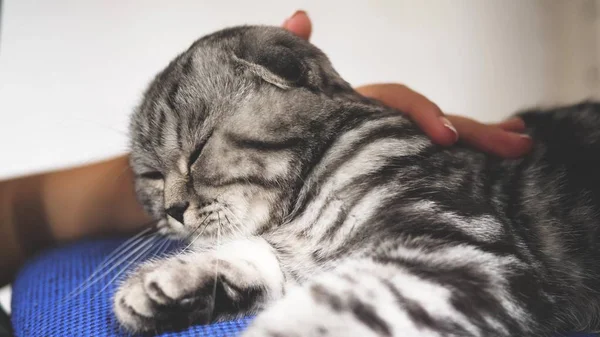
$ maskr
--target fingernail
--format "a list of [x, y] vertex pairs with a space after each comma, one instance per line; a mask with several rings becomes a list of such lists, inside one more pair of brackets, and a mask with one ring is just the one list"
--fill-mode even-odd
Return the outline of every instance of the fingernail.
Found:
[[510, 118], [506, 120], [505, 120], [499, 124], [505, 125], [517, 123], [522, 124], [524, 124], [522, 120], [523, 119], [521, 119], [517, 117], [512, 117], [514, 118]]
[[285, 25], [291, 20], [298, 15], [302, 13], [306, 14], [307, 13], [303, 10], [298, 10], [292, 14], [289, 18], [285, 20], [283, 25]]
[[453, 125], [447, 118], [442, 116], [440, 119], [445, 127], [452, 131], [454, 133], [455, 137], [454, 136], [455, 140], [453, 141], [457, 141], [459, 137], [458, 133], [456, 129]]
[[530, 136], [527, 134], [519, 134], [520, 137], [524, 139], [531, 140], [532, 140], [531, 136]]
[[512, 117], [510, 118], [509, 118], [503, 121], [502, 123], [510, 123], [518, 121], [522, 121], [522, 119], [518, 117]]

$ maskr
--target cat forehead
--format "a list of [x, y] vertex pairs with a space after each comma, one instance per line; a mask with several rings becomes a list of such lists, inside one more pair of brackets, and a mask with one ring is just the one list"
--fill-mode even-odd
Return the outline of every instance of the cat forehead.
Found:
[[[190, 48], [179, 55], [161, 72], [157, 75], [148, 88], [140, 105], [134, 114], [131, 122], [132, 150], [163, 156], [174, 151], [187, 151], [214, 127], [235, 111], [242, 109], [268, 112], [273, 110], [290, 111], [285, 117], [294, 117], [292, 101], [299, 106], [307, 100], [299, 94], [331, 88], [329, 94], [340, 90], [349, 90], [350, 86], [339, 79], [322, 52], [307, 42], [280, 28], [272, 27], [243, 26], [223, 30], [197, 40]], [[295, 92], [293, 97], [284, 93], [295, 86], [307, 89]], [[273, 114], [265, 113], [265, 118], [273, 119]]]

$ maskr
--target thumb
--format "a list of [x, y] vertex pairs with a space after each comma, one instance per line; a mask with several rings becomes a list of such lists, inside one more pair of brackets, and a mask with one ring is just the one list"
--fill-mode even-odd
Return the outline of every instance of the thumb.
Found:
[[297, 11], [289, 18], [283, 23], [283, 27], [299, 37], [304, 38], [302, 39], [309, 40], [312, 30], [312, 24], [306, 12], [301, 10]]

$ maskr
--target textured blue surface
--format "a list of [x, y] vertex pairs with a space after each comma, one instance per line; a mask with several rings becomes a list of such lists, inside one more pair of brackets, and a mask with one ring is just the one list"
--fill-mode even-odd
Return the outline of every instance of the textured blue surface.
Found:
[[[131, 336], [120, 329], [111, 309], [111, 299], [116, 289], [117, 281], [109, 282], [120, 269], [115, 270], [85, 291], [77, 296], [69, 296], [71, 292], [83, 283], [102, 262], [104, 258], [117, 248], [124, 240], [102, 240], [91, 242], [84, 242], [49, 251], [31, 261], [22, 269], [13, 285], [12, 312], [12, 322], [17, 337], [66, 337], [89, 336], [99, 337], [110, 336]], [[250, 318], [205, 326], [196, 326], [184, 331], [160, 334], [165, 337], [209, 336], [222, 337], [237, 336], [250, 323]]]
[[[108, 282], [116, 275], [117, 270], [113, 271], [81, 294], [69, 297], [68, 295], [88, 278], [101, 263], [106, 256], [116, 249], [124, 240], [103, 240], [91, 242], [84, 242], [52, 250], [30, 261], [21, 271], [13, 285], [12, 320], [16, 337], [66, 337], [89, 336], [99, 337], [112, 336], [129, 336], [120, 329], [111, 311], [111, 301], [117, 282]], [[212, 336], [216, 337], [237, 336], [250, 323], [250, 318], [205, 326], [196, 326], [184, 331], [160, 334], [165, 337]], [[573, 334], [568, 337], [590, 337], [598, 335], [586, 334]]]

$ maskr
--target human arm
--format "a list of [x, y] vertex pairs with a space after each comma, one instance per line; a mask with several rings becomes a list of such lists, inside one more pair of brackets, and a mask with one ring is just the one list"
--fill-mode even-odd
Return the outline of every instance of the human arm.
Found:
[[7, 180], [0, 182], [0, 286], [9, 283], [24, 260], [39, 250], [57, 243], [72, 241], [86, 237], [132, 232], [147, 223], [149, 219], [136, 201], [133, 186], [133, 175], [129, 167], [127, 156], [123, 156], [113, 159], [76, 168], [55, 171]]

